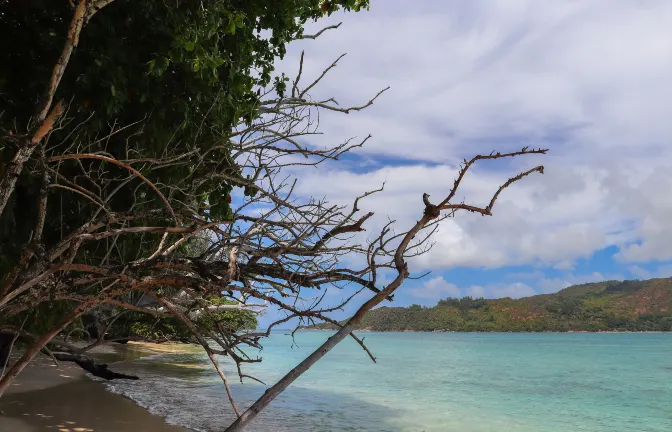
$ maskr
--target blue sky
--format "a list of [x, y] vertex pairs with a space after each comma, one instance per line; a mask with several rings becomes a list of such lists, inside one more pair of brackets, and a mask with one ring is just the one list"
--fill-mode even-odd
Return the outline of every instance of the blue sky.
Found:
[[[613, 0], [594, 1], [476, 0], [469, 1], [427, 0], [410, 5], [407, 1], [372, 0], [370, 12], [334, 16], [312, 26], [312, 30], [341, 21], [343, 25], [315, 40], [295, 42], [277, 68], [293, 77], [301, 51], [305, 50], [303, 77], [314, 77], [342, 53], [348, 53], [312, 95], [316, 99], [335, 97], [341, 105], [363, 104], [381, 88], [392, 87], [366, 111], [348, 114], [322, 113], [320, 123], [324, 135], [309, 144], [318, 147], [332, 145], [351, 137], [373, 135], [365, 146], [343, 160], [296, 173], [301, 196], [328, 197], [332, 202], [346, 204], [362, 192], [386, 184], [386, 191], [366, 202], [364, 210], [377, 213], [368, 228], [372, 234], [391, 216], [402, 229], [417, 219], [423, 191], [437, 197], [446, 194], [461, 160], [479, 153], [514, 150], [526, 145], [551, 149], [547, 156], [478, 165], [470, 175], [460, 196], [476, 204], [485, 203], [498, 184], [520, 171], [544, 163], [546, 175], [527, 179], [504, 193], [490, 219], [464, 213], [442, 225], [432, 252], [412, 262], [412, 272], [433, 271], [426, 279], [405, 283], [396, 296], [395, 305], [432, 304], [449, 295], [518, 296], [554, 292], [572, 284], [602, 280], [672, 276], [672, 120], [672, 82], [669, 77], [672, 66], [672, 2], [651, 0], [644, 2]], [[355, 304], [335, 317], [343, 318], [354, 310]]]

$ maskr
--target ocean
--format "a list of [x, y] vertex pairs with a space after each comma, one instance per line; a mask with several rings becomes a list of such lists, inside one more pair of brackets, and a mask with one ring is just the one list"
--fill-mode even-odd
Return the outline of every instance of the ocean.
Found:
[[[378, 361], [375, 365], [357, 343], [346, 339], [282, 394], [247, 428], [251, 431], [300, 432], [355, 431], [386, 432], [483, 432], [487, 431], [536, 432], [584, 431], [597, 432], [672, 431], [672, 334], [598, 333], [360, 333]], [[202, 431], [221, 431], [232, 421], [233, 415], [221, 381], [205, 356], [195, 347], [176, 354], [162, 354], [128, 362], [116, 368], [140, 375], [141, 381], [114, 381], [107, 385], [111, 391], [125, 395], [169, 422]], [[245, 366], [245, 371], [270, 384], [274, 383], [329, 336], [327, 331], [298, 331], [293, 339], [283, 331], [277, 331], [263, 344], [262, 363]], [[242, 409], [248, 406], [268, 388], [252, 381], [239, 384], [232, 364], [223, 357], [223, 368], [232, 382], [231, 391]]]

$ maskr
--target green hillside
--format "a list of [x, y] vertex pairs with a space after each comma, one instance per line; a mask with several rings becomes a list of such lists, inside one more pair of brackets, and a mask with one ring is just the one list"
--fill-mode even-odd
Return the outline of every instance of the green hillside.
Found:
[[[609, 281], [571, 286], [557, 293], [514, 299], [451, 298], [440, 300], [436, 306], [426, 307], [415, 305], [408, 307], [381, 307], [370, 312], [359, 326], [360, 330], [384, 331], [586, 331], [672, 331], [672, 278], [638, 281]], [[315, 329], [334, 329], [332, 324], [320, 324], [308, 328]]]

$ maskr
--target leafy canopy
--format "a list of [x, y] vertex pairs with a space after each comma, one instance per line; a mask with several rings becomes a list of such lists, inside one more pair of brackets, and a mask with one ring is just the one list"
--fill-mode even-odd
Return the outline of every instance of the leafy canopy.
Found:
[[[285, 55], [287, 43], [302, 37], [306, 23], [338, 10], [355, 11], [368, 8], [368, 0], [142, 0], [114, 0], [86, 23], [54, 98], [68, 103], [65, 124], [53, 131], [45, 148], [46, 158], [79, 152], [104, 154], [118, 160], [163, 158], [172, 155], [186, 155], [190, 162], [149, 170], [138, 164], [138, 169], [151, 183], [165, 185], [199, 184], [195, 192], [186, 197], [178, 187], [167, 196], [172, 205], [208, 210], [208, 218], [224, 221], [233, 215], [229, 204], [235, 188], [242, 185], [241, 169], [231, 155], [229, 140], [233, 126], [257, 117], [258, 89], [273, 84], [281, 95], [286, 85], [286, 77], [272, 79], [274, 62]], [[0, 52], [0, 162], [0, 175], [18, 149], [11, 137], [25, 133], [61, 52], [74, 11], [69, 1], [33, 0], [0, 0], [0, 40], [7, 41]], [[126, 169], [96, 160], [66, 160], [58, 163], [58, 173], [50, 172], [48, 182], [55, 182], [58, 176], [76, 181], [70, 188], [93, 188], [92, 184], [105, 185], [109, 211], [118, 212], [166, 209], [159, 198], [145, 187], [137, 177], [129, 181]], [[44, 187], [42, 170], [36, 157], [25, 165], [11, 200], [0, 218], [0, 281], [17, 262], [30, 239], [37, 219], [40, 189]], [[99, 209], [79, 193], [61, 188], [55, 193], [51, 191], [43, 237], [46, 249], [61, 240], [64, 235], [88, 222]], [[161, 236], [125, 236], [115, 240], [113, 253], [96, 241], [82, 245], [74, 262], [97, 263], [126, 263], [155, 249]], [[165, 225], [171, 221], [149, 217], [132, 222], [140, 226]], [[211, 173], [229, 173], [229, 181], [216, 180]], [[63, 308], [44, 306], [55, 313]], [[247, 187], [241, 193], [252, 194]]]
[[[240, 171], [231, 157], [228, 137], [233, 125], [256, 117], [257, 89], [270, 84], [275, 60], [284, 56], [288, 42], [302, 37], [305, 23], [341, 8], [356, 11], [368, 7], [368, 0], [339, 0], [324, 3], [318, 0], [169, 0], [116, 0], [95, 15], [83, 30], [55, 97], [71, 103], [68, 112], [70, 126], [77, 125], [76, 136], [70, 127], [55, 131], [49, 142], [60, 143], [70, 136], [75, 148], [62, 144], [47, 150], [50, 156], [85, 148], [88, 153], [102, 152], [120, 160], [136, 157], [158, 158], [167, 154], [184, 154], [197, 147], [208, 160], [194, 159], [192, 165], [180, 165], [144, 173], [153, 183], [174, 184], [205, 178], [195, 196], [183, 197], [178, 192], [170, 199], [197, 207], [207, 201], [212, 219], [225, 219], [231, 215], [229, 200], [236, 182], [208, 181], [208, 173], [228, 170], [233, 177], [240, 176]], [[0, 127], [11, 135], [25, 131], [62, 49], [73, 12], [67, 1], [29, 0], [22, 1], [0, 0], [0, 40], [9, 41], [0, 52]], [[33, 227], [40, 176], [29, 169], [24, 171], [10, 209], [0, 218], [0, 240], [4, 248], [0, 260], [0, 274], [11, 265]], [[52, 206], [45, 232], [57, 234], [46, 240], [56, 241], [59, 234], [88, 220], [94, 210], [75, 193], [60, 190], [64, 206]], [[112, 210], [124, 212], [135, 202], [134, 188], [137, 181], [111, 199]], [[81, 163], [63, 162], [59, 169], [70, 179], [69, 172], [101, 165], [98, 161]], [[123, 169], [105, 166], [104, 179], [119, 179], [126, 175]], [[2, 143], [0, 156], [6, 163], [16, 150], [8, 143]], [[157, 197], [149, 193], [141, 205], [149, 209], [161, 207]], [[140, 248], [152, 249], [153, 244], [130, 243], [126, 250], [135, 252]], [[284, 88], [286, 78], [280, 77], [275, 81], [279, 91]], [[114, 124], [118, 126], [114, 136], [107, 136]]]

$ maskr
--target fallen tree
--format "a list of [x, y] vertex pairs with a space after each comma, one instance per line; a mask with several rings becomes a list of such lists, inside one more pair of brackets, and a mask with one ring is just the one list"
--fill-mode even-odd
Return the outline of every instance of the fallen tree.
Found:
[[[212, 237], [229, 237], [240, 220], [249, 227], [266, 224], [256, 211], [237, 213], [230, 202], [234, 187], [245, 197], [259, 197], [245, 207], [253, 207], [277, 192], [256, 184], [277, 174], [279, 157], [299, 154], [290, 142], [303, 134], [293, 130], [297, 123], [308, 124], [298, 97], [284, 97], [285, 79], [270, 77], [276, 57], [282, 56], [288, 41], [319, 36], [304, 34], [303, 24], [339, 9], [356, 11], [369, 6], [367, 0], [338, 0], [325, 4], [318, 0], [265, 2], [253, 1], [234, 4], [225, 1], [183, 2], [108, 0], [82, 0], [53, 4], [39, 0], [0, 3], [0, 36], [17, 41], [0, 54], [0, 99], [3, 103], [0, 122], [0, 328], [18, 328], [38, 345], [49, 346], [57, 336], [87, 337], [92, 343], [69, 353], [75, 356], [105, 342], [134, 340], [200, 342], [190, 329], [191, 324], [202, 333], [223, 332], [230, 339], [238, 332], [256, 327], [255, 316], [269, 303], [251, 301], [248, 295], [196, 294], [193, 288], [145, 281], [140, 289], [128, 279], [111, 275], [181, 272], [155, 266], [159, 261], [170, 262], [172, 257], [193, 258], [195, 263], [214, 259], [236, 244], [261, 242], [264, 232], [220, 245], [220, 250], [209, 249]], [[33, 356], [44, 350], [32, 346], [0, 381], [0, 393]], [[228, 340], [221, 352], [241, 360], [247, 358], [235, 348], [248, 338]], [[332, 153], [310, 152], [319, 159], [337, 157], [341, 148]], [[158, 294], [172, 303], [172, 312], [156, 298]], [[10, 350], [16, 341], [12, 336], [0, 352]], [[290, 209], [300, 217], [312, 209]]]
[[[84, 370], [95, 376], [108, 380], [121, 379], [139, 380], [137, 376], [129, 375], [112, 371], [107, 364], [98, 363], [91, 357], [78, 353], [81, 349], [71, 345], [64, 341], [53, 339], [48, 344], [67, 351], [63, 352], [51, 351], [45, 347], [41, 351], [55, 361], [72, 362], [76, 364]], [[9, 361], [9, 356], [15, 343], [20, 340], [28, 345], [35, 343], [35, 337], [20, 329], [6, 327], [0, 331], [0, 370], [5, 371]]]
[[[5, 130], [4, 141], [13, 144], [7, 156], [13, 161], [0, 186], [0, 212], [15, 211], [21, 199], [34, 210], [19, 258], [6, 265], [0, 288], [0, 324], [5, 332], [26, 336], [27, 343], [20, 358], [0, 377], [0, 395], [40, 351], [63, 361], [71, 361], [101, 377], [134, 379], [97, 364], [84, 354], [95, 346], [116, 340], [129, 340], [129, 331], [140, 340], [160, 342], [182, 337], [167, 327], [178, 321], [189, 341], [201, 345], [222, 380], [237, 420], [227, 430], [241, 430], [272, 400], [344, 338], [352, 337], [375, 362], [375, 357], [353, 330], [365, 314], [383, 301], [392, 301], [395, 290], [410, 276], [407, 259], [430, 251], [429, 241], [441, 222], [462, 210], [490, 217], [501, 191], [528, 175], [544, 171], [540, 165], [510, 178], [498, 188], [484, 206], [454, 202], [464, 176], [475, 162], [546, 153], [542, 148], [478, 156], [464, 162], [453, 185], [440, 202], [433, 203], [427, 195], [418, 198], [418, 223], [395, 234], [392, 221], [366, 239], [362, 234], [374, 213], [362, 213], [363, 200], [382, 189], [364, 192], [349, 205], [334, 205], [324, 200], [295, 196], [295, 180], [287, 174], [288, 167], [315, 166], [362, 146], [370, 137], [346, 140], [324, 149], [306, 144], [318, 131], [318, 112], [325, 110], [345, 114], [369, 108], [387, 89], [381, 90], [359, 105], [340, 106], [335, 99], [313, 100], [309, 94], [340, 60], [309, 80], [303, 74], [304, 55], [292, 81], [283, 76], [259, 84], [253, 103], [239, 103], [249, 111], [230, 116], [230, 124], [220, 122], [221, 108], [232, 102], [221, 92], [207, 102], [183, 129], [174, 129], [181, 139], [149, 144], [154, 135], [144, 136], [151, 121], [143, 117], [136, 122], [111, 122], [103, 135], [84, 132], [95, 116], [75, 122], [71, 104], [52, 101], [59, 82], [50, 81], [45, 115], [22, 135]], [[259, 348], [274, 327], [294, 319], [302, 323], [327, 322], [338, 325], [339, 330], [243, 413], [238, 407], [219, 362], [223, 357], [235, 363], [239, 379], [257, 379], [245, 373], [244, 364], [262, 361], [247, 354], [245, 347]], [[63, 52], [67, 54], [53, 69], [60, 79], [83, 27], [105, 2], [77, 2]], [[344, 325], [329, 316], [363, 292], [371, 296]], [[66, 338], [74, 332], [92, 335], [82, 319], [94, 316], [95, 339], [81, 349], [67, 344]], [[251, 327], [251, 318], [268, 307], [285, 314], [262, 331]], [[336, 305], [324, 302], [327, 289], [335, 290], [355, 286], [355, 293]], [[125, 325], [137, 322], [135, 313], [145, 317], [145, 328], [127, 331]], [[23, 176], [40, 187], [27, 193], [16, 179]], [[379, 273], [390, 270], [397, 272], [392, 282], [382, 286]], [[306, 2], [310, 14], [323, 9], [318, 2]], [[363, 2], [335, 2], [350, 7]]]
[[61, 352], [53, 352], [52, 354], [55, 359], [59, 361], [70, 362], [74, 362], [80, 367], [93, 375], [107, 380], [122, 379], [138, 380], [139, 378], [136, 376], [119, 373], [110, 370], [107, 364], [96, 363], [92, 358], [83, 355]]

